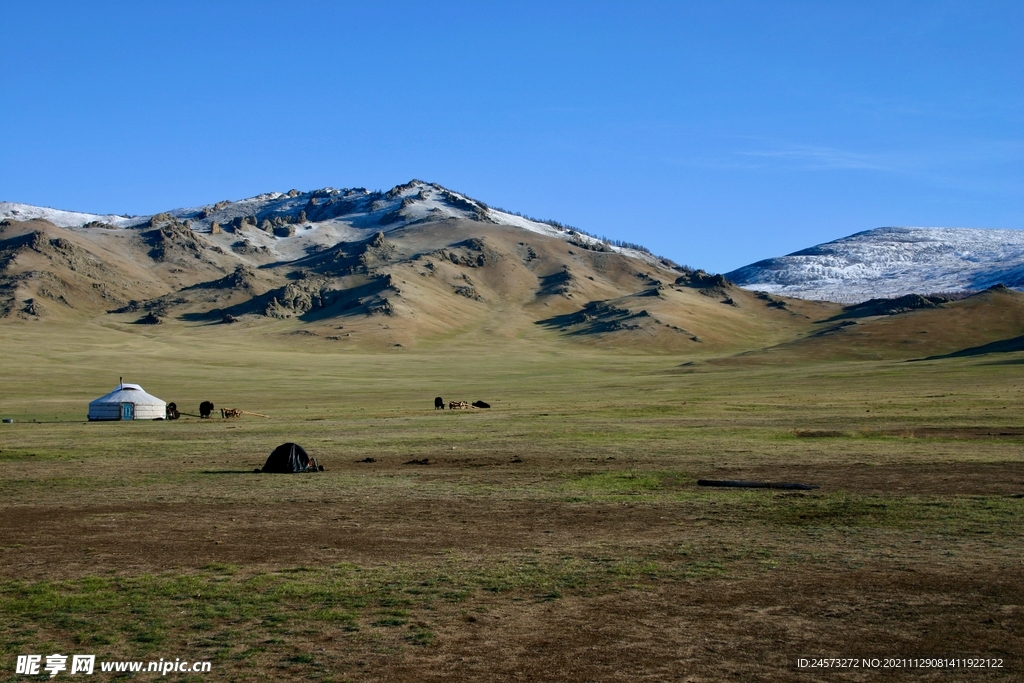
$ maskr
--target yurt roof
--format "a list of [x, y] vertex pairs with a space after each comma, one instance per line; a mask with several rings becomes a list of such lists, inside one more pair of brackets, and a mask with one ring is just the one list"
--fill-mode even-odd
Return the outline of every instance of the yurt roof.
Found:
[[160, 404], [166, 405], [165, 401], [149, 394], [143, 390], [141, 386], [137, 384], [122, 383], [111, 392], [90, 402], [90, 405], [106, 403], [130, 403], [148, 405]]

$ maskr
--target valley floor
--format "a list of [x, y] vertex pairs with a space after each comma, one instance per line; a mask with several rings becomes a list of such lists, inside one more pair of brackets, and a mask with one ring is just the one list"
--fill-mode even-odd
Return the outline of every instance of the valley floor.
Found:
[[[91, 327], [75, 335], [42, 335], [14, 327], [4, 330], [0, 415], [17, 420], [0, 428], [0, 679], [13, 681], [17, 654], [96, 654], [98, 660], [210, 659], [213, 672], [175, 680], [441, 681], [1018, 680], [1024, 663], [1024, 421], [1024, 356], [1012, 353], [912, 363], [892, 361], [816, 362], [750, 357], [731, 359], [612, 353], [526, 340], [356, 354], [301, 339], [134, 335]], [[84, 423], [87, 401], [111, 390], [119, 375], [191, 413], [204, 400], [271, 416], [141, 423]], [[971, 657], [1001, 661], [1002, 668], [800, 670], [800, 657], [910, 658]], [[253, 475], [275, 445], [297, 441], [327, 467], [323, 474]], [[696, 486], [701, 478], [805, 482], [821, 487], [810, 491], [714, 489]], [[491, 410], [434, 411], [435, 398], [486, 401]]]

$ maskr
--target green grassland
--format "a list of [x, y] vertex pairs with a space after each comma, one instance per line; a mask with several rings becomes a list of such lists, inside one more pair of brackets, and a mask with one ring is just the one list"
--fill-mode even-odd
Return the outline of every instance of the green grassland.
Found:
[[[528, 335], [493, 345], [484, 340], [369, 351], [296, 336], [179, 329], [132, 331], [85, 326], [72, 336], [13, 326], [2, 331], [0, 415], [17, 421], [0, 426], [0, 680], [25, 680], [13, 674], [17, 654], [96, 653], [100, 659], [212, 659], [214, 672], [190, 680], [655, 680], [813, 680], [793, 667], [797, 656], [985, 656], [1005, 659], [1004, 669], [953, 673], [957, 680], [1016, 680], [1024, 637], [1024, 431], [1024, 368], [1020, 354], [915, 362], [724, 358], [612, 352]], [[116, 386], [119, 375], [191, 413], [205, 400], [270, 416], [146, 423], [85, 423], [87, 402]], [[327, 468], [316, 475], [253, 475], [274, 446], [298, 441]], [[716, 489], [696, 486], [700, 478], [798, 481], [821, 486], [811, 491]], [[489, 401], [491, 410], [434, 411], [433, 396]], [[863, 672], [834, 672], [834, 680], [876, 680]], [[939, 680], [937, 672], [903, 671], [906, 679]]]

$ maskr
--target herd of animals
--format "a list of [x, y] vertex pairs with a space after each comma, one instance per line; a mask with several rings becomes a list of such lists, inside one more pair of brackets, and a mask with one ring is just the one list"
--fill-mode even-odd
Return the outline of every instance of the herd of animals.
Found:
[[[216, 406], [210, 401], [204, 401], [200, 404], [199, 411], [200, 418], [209, 418]], [[175, 402], [167, 403], [166, 410], [166, 419], [171, 420], [176, 420], [183, 414], [178, 409]], [[221, 414], [222, 418], [229, 418], [240, 417], [244, 411], [237, 409], [221, 409]]]
[[[491, 408], [490, 404], [483, 401], [479, 400], [470, 403], [463, 401], [448, 401], [448, 410], [477, 408], [482, 409]], [[210, 418], [216, 406], [211, 401], [204, 401], [200, 404], [199, 411], [200, 418]], [[167, 403], [166, 418], [170, 420], [178, 419], [181, 415], [175, 403]], [[244, 411], [237, 409], [220, 409], [222, 419], [240, 417]], [[442, 397], [435, 397], [434, 402], [434, 410], [445, 410], [445, 403]]]
[[[449, 401], [448, 406], [449, 410], [476, 408], [490, 408], [490, 404], [479, 400], [471, 403], [471, 404], [465, 401]], [[442, 397], [436, 397], [434, 400], [434, 406], [435, 410], [444, 410], [445, 406], [445, 403]]]

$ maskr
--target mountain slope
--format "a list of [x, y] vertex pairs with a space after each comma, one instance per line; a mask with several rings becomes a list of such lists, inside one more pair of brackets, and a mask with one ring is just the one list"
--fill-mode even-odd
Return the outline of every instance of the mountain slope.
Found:
[[1014, 288], [1024, 287], [1024, 231], [1013, 230], [948, 228], [877, 228], [813, 247], [785, 256], [760, 261], [725, 274], [730, 280], [746, 288], [789, 296], [849, 303], [882, 297], [896, 297], [912, 293], [976, 291], [1001, 283]]
[[148, 298], [170, 292], [174, 287], [146, 267], [146, 258], [140, 258], [145, 247], [140, 235], [133, 233], [117, 235], [107, 231], [88, 234], [57, 227], [43, 219], [23, 222], [0, 221], [0, 317], [43, 318], [53, 316], [90, 317], [112, 308], [124, 305], [134, 298]]

